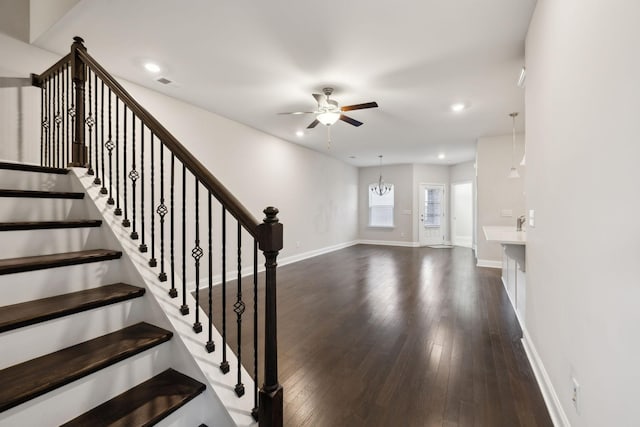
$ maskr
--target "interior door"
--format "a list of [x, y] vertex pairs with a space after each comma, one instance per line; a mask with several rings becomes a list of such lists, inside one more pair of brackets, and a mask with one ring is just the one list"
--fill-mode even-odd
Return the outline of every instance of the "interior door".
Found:
[[419, 193], [420, 219], [419, 232], [420, 246], [431, 245], [445, 244], [445, 184], [420, 184]]
[[451, 194], [451, 230], [452, 244], [457, 246], [472, 247], [473, 221], [473, 203], [472, 182], [452, 183]]

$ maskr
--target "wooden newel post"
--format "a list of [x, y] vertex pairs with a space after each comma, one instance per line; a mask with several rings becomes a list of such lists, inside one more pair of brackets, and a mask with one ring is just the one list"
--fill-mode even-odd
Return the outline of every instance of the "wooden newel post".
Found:
[[83, 38], [75, 36], [71, 49], [71, 69], [75, 90], [75, 107], [76, 111], [75, 128], [73, 131], [72, 154], [71, 162], [69, 166], [80, 167], [86, 167], [87, 163], [87, 148], [85, 144], [85, 97], [86, 67], [80, 56], [79, 51], [86, 51]]
[[277, 307], [276, 300], [277, 292], [276, 280], [277, 256], [283, 245], [283, 226], [277, 218], [278, 208], [268, 207], [263, 211], [266, 216], [263, 221], [258, 227], [258, 244], [265, 257], [265, 332], [264, 383], [260, 391], [259, 410], [259, 422], [261, 427], [281, 427], [283, 423], [283, 388], [278, 382], [277, 343]]

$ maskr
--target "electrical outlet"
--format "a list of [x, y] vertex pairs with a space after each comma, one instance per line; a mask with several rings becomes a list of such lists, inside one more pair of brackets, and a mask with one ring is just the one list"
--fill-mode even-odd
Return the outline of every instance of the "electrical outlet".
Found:
[[573, 404], [576, 411], [577, 412], [579, 412], [579, 392], [580, 386], [578, 382], [575, 377], [571, 377], [572, 392], [571, 399]]

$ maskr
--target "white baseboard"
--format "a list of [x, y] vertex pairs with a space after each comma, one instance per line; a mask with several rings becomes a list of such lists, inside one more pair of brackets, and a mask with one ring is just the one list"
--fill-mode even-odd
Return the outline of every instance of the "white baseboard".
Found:
[[555, 427], [570, 427], [570, 423], [561, 405], [552, 383], [545, 369], [542, 361], [538, 354], [527, 330], [523, 327], [522, 329], [523, 333], [522, 343], [526, 354], [529, 361], [542, 394], [552, 421]]
[[502, 267], [502, 262], [493, 260], [477, 259], [477, 266], [480, 267], [496, 268], [501, 269]]
[[289, 256], [282, 259], [278, 261], [278, 265], [281, 266], [293, 263], [317, 256], [332, 252], [338, 250], [343, 249], [355, 245], [360, 241], [354, 240], [314, 250], [295, 255]]
[[384, 240], [360, 240], [356, 242], [359, 244], [378, 245], [389, 246], [412, 247], [420, 247], [419, 242], [388, 241]]

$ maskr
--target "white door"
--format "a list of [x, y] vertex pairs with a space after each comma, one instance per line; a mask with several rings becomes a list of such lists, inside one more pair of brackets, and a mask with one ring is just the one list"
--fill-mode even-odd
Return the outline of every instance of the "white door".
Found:
[[445, 186], [442, 184], [420, 184], [419, 193], [420, 219], [419, 232], [420, 246], [444, 244], [445, 234]]
[[464, 182], [462, 183], [456, 183], [452, 184], [451, 199], [452, 220], [451, 225], [452, 231], [452, 244], [457, 246], [472, 247], [473, 219], [473, 205], [472, 182]]

